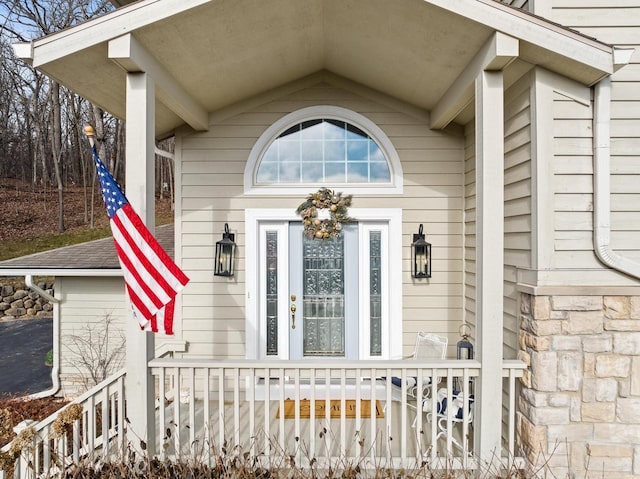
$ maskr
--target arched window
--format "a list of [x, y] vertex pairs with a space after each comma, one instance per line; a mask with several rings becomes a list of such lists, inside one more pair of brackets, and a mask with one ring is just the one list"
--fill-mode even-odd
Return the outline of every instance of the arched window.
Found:
[[387, 193], [402, 193], [402, 174], [399, 159], [390, 141], [380, 128], [363, 116], [343, 108], [326, 106], [302, 109], [287, 115], [269, 128], [260, 138], [251, 152], [245, 173], [245, 192], [256, 194], [287, 194], [287, 189], [293, 194], [299, 194], [300, 189], [307, 189], [321, 184], [335, 186], [346, 192]]

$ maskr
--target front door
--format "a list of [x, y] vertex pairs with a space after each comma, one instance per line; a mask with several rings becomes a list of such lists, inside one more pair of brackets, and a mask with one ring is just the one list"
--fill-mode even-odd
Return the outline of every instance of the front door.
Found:
[[291, 222], [289, 226], [289, 336], [289, 359], [318, 358], [333, 358], [354, 359], [358, 358], [358, 257], [358, 224], [346, 225], [340, 237], [328, 239], [309, 239], [304, 236], [301, 222]]
[[357, 223], [345, 225], [341, 238], [324, 240], [304, 238], [301, 221], [291, 218], [291, 210], [251, 210], [248, 216], [246, 259], [247, 303], [246, 342], [249, 358], [312, 359], [366, 359], [400, 357], [402, 353], [402, 336], [401, 215], [397, 210], [373, 209], [359, 209]]

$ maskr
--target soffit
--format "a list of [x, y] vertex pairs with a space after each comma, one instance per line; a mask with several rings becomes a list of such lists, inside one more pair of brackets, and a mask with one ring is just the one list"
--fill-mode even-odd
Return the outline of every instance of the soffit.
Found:
[[[214, 112], [240, 101], [319, 71], [326, 70], [426, 110], [431, 110], [481, 47], [494, 33], [494, 28], [423, 0], [220, 0], [203, 3], [169, 17], [134, 27], [132, 34], [187, 92], [209, 112]], [[40, 62], [38, 54], [39, 40], [34, 45], [34, 63], [39, 69], [57, 79], [63, 84], [119, 117], [125, 117], [125, 72], [107, 57], [107, 38], [115, 38], [126, 31], [116, 25], [100, 42], [48, 61]], [[586, 84], [596, 82], [604, 73], [598, 68], [527, 42], [521, 42], [520, 59], [530, 64], [538, 64]], [[158, 137], [169, 133], [184, 121], [157, 101], [156, 126]], [[98, 19], [84, 28], [105, 30], [107, 22]], [[140, 1], [113, 13], [125, 12], [154, 1]]]

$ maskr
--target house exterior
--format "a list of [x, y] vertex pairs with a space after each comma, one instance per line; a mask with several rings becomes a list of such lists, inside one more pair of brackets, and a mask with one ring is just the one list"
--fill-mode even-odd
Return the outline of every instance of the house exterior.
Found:
[[[120, 266], [112, 237], [97, 240], [0, 262], [0, 276], [26, 276], [28, 286], [49, 301], [54, 328], [52, 378], [52, 389], [37, 394], [45, 396], [53, 394], [71, 399], [79, 396], [96, 383], [92, 380], [91, 372], [98, 373], [108, 360], [107, 372], [112, 373], [124, 367], [124, 355], [116, 352], [126, 342], [124, 336], [125, 324], [130, 315]], [[155, 236], [165, 251], [172, 257], [174, 249], [174, 225], [164, 225], [155, 228]], [[160, 356], [184, 349], [184, 343], [171, 336], [167, 336], [156, 343], [156, 354]], [[34, 279], [38, 277], [54, 277], [54, 282], [50, 290], [42, 290]], [[92, 338], [84, 342], [91, 333]]]
[[[420, 330], [449, 338], [448, 360], [455, 358], [459, 327], [468, 325], [477, 355], [470, 363], [446, 363], [468, 394], [471, 381], [475, 398], [473, 423], [465, 413], [463, 436], [473, 435], [473, 454], [489, 461], [503, 450], [534, 460], [543, 458], [554, 471], [596, 471], [599, 477], [640, 477], [640, 242], [639, 173], [640, 131], [639, 4], [621, 0], [500, 2], [493, 0], [312, 1], [268, 1], [140, 0], [100, 18], [16, 48], [19, 57], [127, 122], [127, 196], [146, 221], [153, 223], [152, 165], [155, 139], [175, 135], [176, 197], [175, 258], [191, 280], [180, 297], [176, 339], [186, 344], [170, 367], [154, 358], [154, 338], [128, 323], [126, 388], [128, 416], [137, 435], [154, 437], [154, 398], [169, 368], [205, 369], [205, 385], [227, 363], [237, 377], [230, 401], [236, 404], [244, 387], [263, 402], [280, 401], [291, 379], [295, 400], [308, 399], [298, 375], [343, 366], [341, 389], [370, 369], [369, 380], [390, 376], [394, 362], [410, 353]], [[298, 206], [324, 186], [353, 199], [339, 240], [304, 240]], [[215, 246], [226, 226], [235, 234], [237, 266], [232, 277], [214, 276]], [[411, 247], [421, 225], [432, 247], [431, 278], [413, 278]], [[209, 398], [209, 389], [192, 373], [175, 378], [177, 390]], [[517, 388], [502, 377], [517, 368], [524, 368]], [[418, 378], [442, 376], [433, 364], [415, 373]], [[211, 395], [223, 392], [227, 376], [222, 375]], [[285, 377], [272, 392], [265, 379]], [[435, 439], [437, 431], [432, 409], [429, 423]], [[249, 427], [262, 420], [249, 413]], [[375, 402], [376, 386], [366, 391]]]

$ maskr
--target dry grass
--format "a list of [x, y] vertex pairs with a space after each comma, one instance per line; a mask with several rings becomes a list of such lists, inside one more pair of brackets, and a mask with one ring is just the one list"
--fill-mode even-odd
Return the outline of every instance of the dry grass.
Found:
[[[69, 187], [64, 190], [64, 217], [65, 229], [63, 233], [58, 232], [58, 195], [57, 190], [49, 188], [34, 189], [29, 185], [16, 180], [0, 179], [0, 203], [3, 207], [0, 219], [0, 244], [0, 261], [29, 254], [105, 237], [111, 234], [108, 224], [108, 219], [100, 191], [96, 191], [93, 202], [94, 214], [93, 228], [85, 218], [85, 211], [90, 212], [90, 205], [85, 206], [85, 191], [80, 187]], [[170, 200], [166, 198], [156, 200], [156, 225], [165, 224], [174, 220]]]

